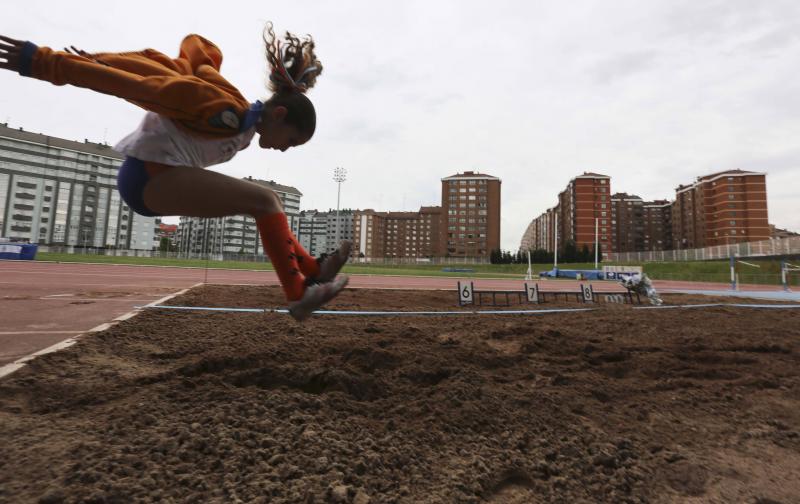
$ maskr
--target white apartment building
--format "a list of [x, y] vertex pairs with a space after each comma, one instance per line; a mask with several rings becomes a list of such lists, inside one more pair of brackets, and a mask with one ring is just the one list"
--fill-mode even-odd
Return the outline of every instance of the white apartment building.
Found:
[[336, 210], [329, 210], [327, 218], [327, 247], [326, 252], [331, 253], [337, 250], [342, 240], [348, 240], [353, 241], [354, 217], [354, 212], [351, 208], [344, 210], [339, 210], [338, 215]]
[[[264, 251], [258, 232], [254, 217], [240, 215], [216, 218], [181, 217], [176, 238], [179, 254], [210, 254], [214, 255], [235, 254], [264, 255]], [[249, 176], [247, 180], [263, 185], [278, 193], [291, 228], [296, 235], [300, 222], [300, 201], [303, 194], [295, 187], [281, 185], [273, 181], [267, 181], [257, 180]]]
[[63, 246], [151, 250], [157, 246], [156, 233], [156, 218], [138, 215], [122, 202], [116, 187], [116, 176], [124, 157], [107, 145], [86, 141], [82, 143], [12, 128], [0, 123], [0, 236], [40, 244]]
[[345, 239], [353, 241], [353, 210], [345, 209], [338, 212], [331, 210], [327, 212], [320, 212], [316, 210], [308, 210], [300, 212], [298, 228], [295, 232], [299, 242], [311, 255], [318, 257], [324, 253], [332, 253], [337, 249], [341, 241]]
[[295, 234], [300, 244], [304, 248], [313, 256], [318, 257], [323, 253], [328, 251], [328, 213], [315, 210], [306, 210], [300, 212], [299, 219], [299, 225]]

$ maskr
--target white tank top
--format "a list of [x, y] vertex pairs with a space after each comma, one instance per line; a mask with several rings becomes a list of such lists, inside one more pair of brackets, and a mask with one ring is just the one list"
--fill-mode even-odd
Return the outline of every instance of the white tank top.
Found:
[[156, 162], [167, 165], [203, 168], [230, 160], [238, 151], [247, 147], [255, 134], [255, 128], [252, 127], [235, 136], [219, 139], [194, 136], [180, 129], [169, 119], [152, 112], [147, 112], [139, 127], [113, 147], [118, 152], [146, 161]]

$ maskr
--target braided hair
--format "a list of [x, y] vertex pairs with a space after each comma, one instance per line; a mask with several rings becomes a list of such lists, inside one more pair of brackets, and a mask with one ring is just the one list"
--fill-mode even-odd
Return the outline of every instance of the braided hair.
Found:
[[286, 122], [295, 127], [310, 138], [314, 133], [316, 122], [315, 108], [305, 94], [315, 83], [323, 68], [314, 51], [316, 45], [310, 35], [302, 39], [287, 31], [283, 41], [276, 38], [272, 23], [268, 22], [264, 30], [263, 38], [265, 43], [267, 61], [269, 68], [268, 89], [274, 93], [266, 103], [270, 106], [282, 106], [287, 109]]

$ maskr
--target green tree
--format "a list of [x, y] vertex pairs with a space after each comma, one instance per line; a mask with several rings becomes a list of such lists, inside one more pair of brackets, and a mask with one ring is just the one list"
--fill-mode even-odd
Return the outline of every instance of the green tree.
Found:
[[584, 244], [579, 255], [579, 262], [591, 262], [592, 260], [592, 253], [589, 249], [589, 248], [588, 244]]
[[578, 252], [576, 244], [573, 240], [567, 240], [564, 245], [564, 247], [561, 255], [563, 263], [573, 263], [577, 261], [578, 257]]

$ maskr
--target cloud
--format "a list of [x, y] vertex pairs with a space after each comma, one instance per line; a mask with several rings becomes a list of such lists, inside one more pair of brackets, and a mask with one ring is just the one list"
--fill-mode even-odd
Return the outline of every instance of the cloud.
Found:
[[[768, 172], [770, 218], [783, 227], [800, 230], [800, 213], [796, 199], [800, 102], [795, 66], [800, 57], [800, 1], [708, 0], [599, 1], [579, 0], [565, 4], [500, 0], [490, 3], [473, 0], [385, 2], [355, 0], [273, 3], [265, 13], [263, 2], [243, 1], [234, 9], [218, 9], [218, 3], [197, 0], [189, 12], [178, 4], [142, 0], [134, 10], [112, 3], [100, 10], [90, 2], [67, 4], [32, 0], [5, 5], [2, 17], [15, 36], [58, 47], [72, 43], [90, 50], [128, 50], [150, 46], [172, 55], [184, 34], [198, 32], [219, 44], [225, 55], [223, 74], [253, 100], [264, 95], [263, 24], [268, 14], [278, 29], [313, 34], [325, 71], [309, 95], [318, 111], [316, 138], [301, 148], [279, 153], [251, 148], [217, 170], [235, 176], [267, 177], [303, 191], [302, 207], [335, 208], [337, 188], [331, 179], [333, 167], [346, 166], [349, 180], [342, 187], [343, 206], [392, 210], [438, 204], [441, 177], [473, 168], [503, 179], [502, 248], [515, 249], [529, 221], [553, 204], [570, 179], [586, 170], [612, 175], [612, 188], [650, 198], [673, 198], [675, 186], [710, 172], [736, 167]], [[60, 88], [0, 71], [2, 120], [10, 116], [12, 125], [65, 138], [101, 140], [106, 129], [111, 142], [135, 128], [143, 113], [128, 103], [85, 90]]]
[[614, 80], [623, 78], [647, 71], [656, 65], [658, 55], [656, 51], [641, 51], [616, 55], [601, 62], [595, 65], [591, 72], [597, 82], [604, 84], [608, 83]]

